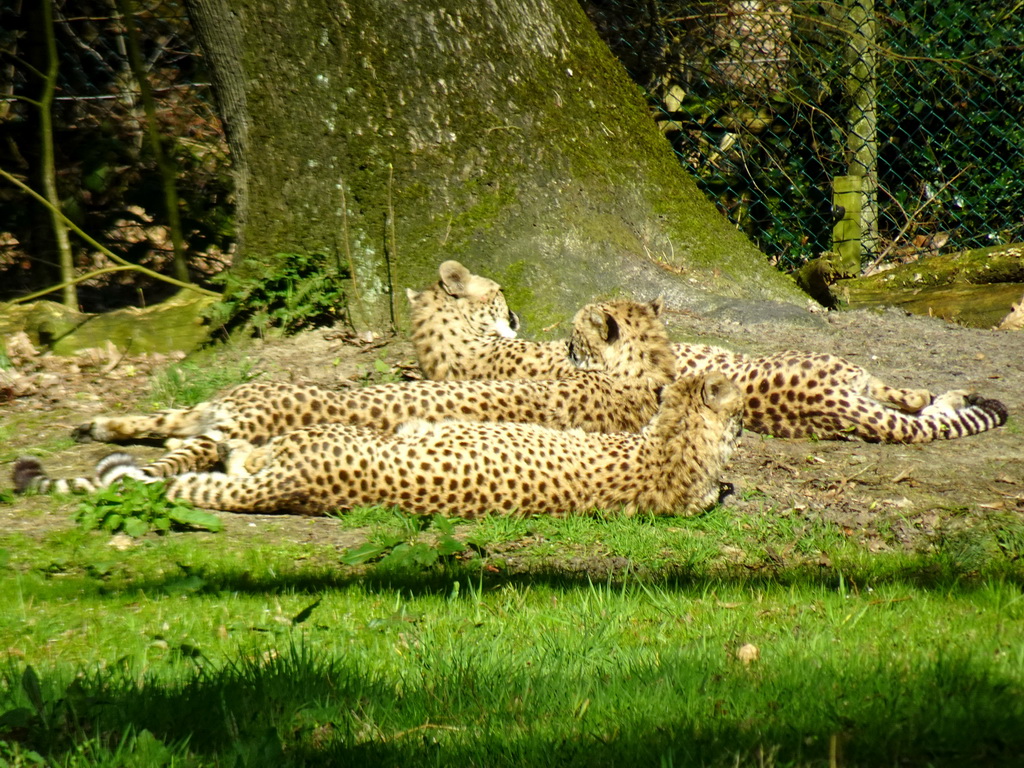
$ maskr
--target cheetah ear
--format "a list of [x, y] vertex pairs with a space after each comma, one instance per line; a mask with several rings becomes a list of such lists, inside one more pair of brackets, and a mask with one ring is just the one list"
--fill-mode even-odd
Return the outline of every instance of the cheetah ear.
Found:
[[733, 404], [737, 399], [741, 398], [741, 393], [734, 383], [722, 374], [716, 372], [706, 375], [702, 389], [702, 397], [705, 404], [714, 411], [721, 412]]
[[619, 327], [618, 323], [613, 316], [606, 312], [595, 310], [591, 312], [590, 321], [602, 339], [609, 344], [615, 343], [619, 337]]
[[653, 312], [655, 317], [659, 317], [664, 310], [665, 306], [663, 297], [660, 296], [655, 299], [649, 303], [649, 306]]
[[465, 296], [467, 292], [467, 287], [471, 274], [468, 269], [458, 262], [453, 260], [449, 260], [442, 263], [439, 268], [439, 272], [442, 286], [446, 292], [455, 297]]
[[420, 296], [420, 292], [418, 292], [410, 288], [406, 288], [406, 295], [409, 302], [412, 303]]

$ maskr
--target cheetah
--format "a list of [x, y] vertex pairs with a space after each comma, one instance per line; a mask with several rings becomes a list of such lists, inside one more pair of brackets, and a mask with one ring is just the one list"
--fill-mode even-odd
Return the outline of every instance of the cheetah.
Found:
[[509, 309], [499, 284], [488, 278], [473, 274], [457, 261], [446, 261], [439, 266], [440, 281], [423, 291], [406, 290], [410, 307], [412, 340], [419, 364], [426, 378], [433, 380], [510, 379], [557, 379], [571, 369], [566, 363], [567, 346], [565, 342], [538, 344], [516, 338], [520, 325], [519, 317]]
[[[935, 397], [928, 391], [892, 388], [862, 368], [836, 356], [792, 351], [761, 357], [752, 357], [708, 345], [674, 344], [673, 348], [679, 377], [719, 371], [734, 381], [745, 395], [744, 426], [751, 431], [783, 438], [860, 439], [868, 442], [917, 443], [976, 434], [1004, 424], [1008, 415], [1003, 403], [958, 390]], [[565, 341], [536, 343], [509, 337], [520, 327], [518, 317], [509, 309], [498, 283], [472, 273], [457, 261], [447, 261], [439, 266], [439, 282], [421, 292], [409, 291], [413, 342], [423, 374], [431, 379], [552, 379], [567, 375], [579, 366]]]
[[[78, 441], [120, 442], [166, 439], [171, 450], [146, 466], [133, 470], [136, 477], [154, 479], [215, 468], [219, 461], [218, 444], [239, 439], [256, 446], [292, 430], [331, 423], [390, 431], [403, 422], [445, 420], [540, 423], [555, 428], [578, 428], [588, 432], [639, 432], [657, 411], [661, 389], [675, 379], [674, 359], [663, 323], [659, 320], [660, 305], [614, 301], [585, 306], [575, 317], [571, 347], [580, 367], [560, 380], [458, 381], [423, 381], [379, 385], [339, 392], [302, 384], [254, 382], [239, 385], [217, 399], [186, 409], [171, 409], [148, 415], [100, 417], [77, 427], [73, 434]], [[27, 460], [15, 465], [16, 490], [90, 491], [96, 487], [96, 478], [43, 479], [37, 463]], [[98, 474], [114, 481], [118, 476], [105, 471]]]
[[658, 411], [641, 433], [595, 434], [576, 429], [560, 430], [539, 424], [413, 421], [387, 432], [341, 424], [322, 424], [287, 432], [258, 447], [243, 439], [225, 442], [224, 472], [187, 473], [170, 478], [165, 488], [166, 498], [184, 500], [204, 508], [235, 512], [319, 515], [369, 505], [397, 506], [412, 514], [442, 514], [472, 519], [488, 513], [557, 516], [600, 509], [673, 515], [694, 515], [717, 503], [722, 492], [721, 471], [733, 452], [742, 428], [743, 399], [737, 387], [719, 373], [675, 380], [665, 388]]

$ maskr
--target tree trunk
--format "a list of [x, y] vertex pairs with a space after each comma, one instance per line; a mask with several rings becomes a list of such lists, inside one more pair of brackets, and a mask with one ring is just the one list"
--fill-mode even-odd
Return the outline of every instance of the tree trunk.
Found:
[[349, 291], [356, 325], [381, 326], [404, 315], [404, 287], [420, 287], [436, 278], [437, 264], [452, 257], [501, 282], [534, 329], [566, 317], [579, 305], [598, 296], [664, 294], [670, 303], [702, 307], [738, 300], [804, 301], [801, 293], [707, 202], [673, 157], [648, 114], [645, 102], [590, 25], [575, 0], [455, 0], [406, 3], [395, 0], [294, 0], [188, 0], [187, 4], [213, 68], [238, 174], [241, 246], [234, 272], [250, 278], [286, 253], [323, 253], [355, 270]]
[[[49, 2], [44, 2], [41, 7], [44, 38], [46, 44], [47, 58], [46, 68], [43, 72], [43, 84], [38, 106], [40, 117], [40, 147], [42, 193], [53, 209], [60, 210], [62, 206], [57, 187], [53, 138], [52, 113], [53, 102], [56, 91], [59, 63], [53, 23], [53, 9]], [[52, 209], [50, 219], [57, 252], [62, 287], [62, 300], [65, 307], [77, 309], [77, 290], [73, 282], [74, 274], [74, 259], [66, 225]]]
[[185, 242], [181, 222], [174, 166], [163, 149], [156, 112], [156, 105], [141, 53], [137, 23], [129, 0], [116, 0], [116, 5], [125, 26], [130, 70], [142, 97], [147, 134], [161, 179], [163, 189], [165, 210], [174, 254], [172, 268], [175, 278], [182, 282], [190, 282]]

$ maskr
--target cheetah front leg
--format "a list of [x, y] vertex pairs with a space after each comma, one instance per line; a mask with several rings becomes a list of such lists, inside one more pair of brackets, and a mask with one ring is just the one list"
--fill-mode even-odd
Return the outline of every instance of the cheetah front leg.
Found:
[[165, 444], [170, 450], [155, 460], [140, 469], [149, 477], [158, 478], [170, 477], [192, 471], [207, 471], [214, 468], [219, 461], [218, 442], [212, 437], [204, 435], [183, 439], [169, 438]]
[[189, 438], [204, 434], [208, 434], [217, 439], [222, 431], [230, 428], [234, 423], [232, 412], [215, 403], [205, 402], [188, 409], [170, 409], [151, 414], [143, 414], [120, 416], [101, 416], [73, 428], [72, 437], [78, 442], [126, 442], [143, 439]]
[[920, 412], [932, 403], [934, 398], [931, 392], [926, 389], [902, 389], [889, 386], [875, 376], [869, 376], [867, 387], [867, 394], [878, 402], [906, 413], [915, 414]]
[[241, 513], [293, 513], [313, 515], [322, 515], [332, 510], [315, 499], [311, 499], [308, 490], [303, 489], [300, 483], [292, 477], [268, 478], [262, 474], [245, 477], [233, 477], [223, 473], [214, 472], [210, 473], [187, 473], [170, 481], [165, 492], [169, 500], [178, 499], [189, 502], [202, 508]]
[[966, 390], [951, 390], [936, 397], [926, 408], [922, 409], [921, 416], [935, 415], [942, 416], [953, 416], [959, 411], [963, 410], [971, 404], [971, 394]]
[[269, 453], [270, 445], [257, 446], [245, 439], [230, 439], [217, 444], [217, 452], [227, 475], [233, 477], [246, 477], [257, 473], [264, 469], [270, 463], [271, 457]]

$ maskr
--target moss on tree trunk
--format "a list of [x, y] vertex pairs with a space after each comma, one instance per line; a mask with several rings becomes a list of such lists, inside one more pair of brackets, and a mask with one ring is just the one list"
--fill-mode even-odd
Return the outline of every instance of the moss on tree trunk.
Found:
[[346, 265], [350, 252], [356, 278], [350, 286], [358, 324], [379, 326], [388, 320], [394, 296], [398, 318], [404, 317], [404, 286], [419, 287], [436, 278], [437, 264], [452, 257], [503, 282], [536, 328], [567, 316], [580, 304], [597, 296], [665, 294], [671, 303], [698, 303], [712, 296], [801, 302], [803, 295], [704, 199], [648, 116], [645, 101], [591, 27], [575, 0], [518, 0], [425, 2], [308, 0], [191, 0], [189, 7], [231, 107], [226, 116], [233, 151], [241, 162], [242, 250], [235, 268], [240, 277], [256, 274], [281, 253], [321, 252]]

